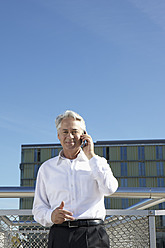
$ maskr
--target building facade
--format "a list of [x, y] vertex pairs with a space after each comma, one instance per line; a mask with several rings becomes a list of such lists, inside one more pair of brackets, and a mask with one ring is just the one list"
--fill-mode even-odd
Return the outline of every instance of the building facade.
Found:
[[[106, 158], [112, 169], [113, 173], [118, 180], [119, 184], [119, 187], [165, 187], [165, 140], [127, 140], [125, 141], [98, 141], [94, 143], [95, 153]], [[26, 187], [35, 187], [37, 174], [38, 170], [42, 163], [52, 157], [57, 156], [62, 148], [60, 144], [42, 144], [38, 145], [22, 145], [21, 150], [21, 159], [20, 170], [21, 172], [20, 185]], [[106, 208], [117, 209], [125, 209], [145, 199], [125, 199], [105, 198], [105, 204]], [[156, 222], [157, 238], [157, 247], [164, 247], [165, 243], [165, 216], [157, 218]], [[32, 209], [33, 198], [22, 198], [20, 201], [20, 209]], [[165, 209], [165, 202], [151, 208], [154, 209]]]
[[[165, 140], [130, 140], [122, 141], [118, 141], [98, 141], [94, 143], [95, 153], [100, 156], [105, 157], [110, 165], [113, 172], [119, 183], [119, 187], [165, 187]], [[43, 144], [37, 145], [21, 145], [21, 162], [20, 166], [21, 174], [21, 179], [20, 185], [26, 187], [35, 187], [36, 179], [38, 170], [41, 164], [45, 161], [52, 157], [57, 156], [62, 148], [60, 144]], [[106, 208], [117, 209], [123, 209], [133, 205], [141, 199], [128, 199], [124, 198], [122, 199], [106, 198], [105, 201]], [[20, 200], [20, 209], [32, 208], [33, 199], [29, 198], [24, 198]], [[154, 208], [165, 209], [165, 204], [161, 203], [159, 206], [155, 206]]]

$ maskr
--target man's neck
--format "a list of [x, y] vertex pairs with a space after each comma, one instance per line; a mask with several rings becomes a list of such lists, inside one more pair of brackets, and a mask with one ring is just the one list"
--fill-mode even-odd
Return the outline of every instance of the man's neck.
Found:
[[75, 159], [77, 157], [81, 150], [81, 147], [79, 150], [73, 151], [72, 150], [70, 151], [66, 150], [68, 151], [64, 150], [63, 149], [63, 154], [65, 158], [71, 159]]

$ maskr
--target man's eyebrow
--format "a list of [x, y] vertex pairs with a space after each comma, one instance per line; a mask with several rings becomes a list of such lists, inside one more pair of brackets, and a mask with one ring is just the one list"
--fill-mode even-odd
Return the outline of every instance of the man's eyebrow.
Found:
[[[71, 130], [78, 130], [78, 128], [74, 128]], [[64, 128], [61, 130], [69, 130], [65, 128]]]

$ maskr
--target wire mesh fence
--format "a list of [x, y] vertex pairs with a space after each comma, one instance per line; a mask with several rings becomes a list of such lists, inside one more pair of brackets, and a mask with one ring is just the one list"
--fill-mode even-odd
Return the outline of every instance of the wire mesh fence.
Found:
[[115, 248], [124, 247], [122, 248], [127, 247], [139, 248], [146, 247], [144, 248], [150, 247], [149, 230], [149, 218], [146, 216], [121, 216], [114, 215], [116, 216], [107, 217], [105, 221], [105, 224], [107, 232], [109, 236], [110, 242], [111, 247]]
[[[157, 247], [151, 245], [150, 221], [149, 220], [150, 216], [147, 210], [132, 211], [114, 210], [109, 210], [106, 217], [105, 222], [105, 227], [109, 236], [110, 242], [110, 247], [115, 248], [121, 247], [123, 248], [127, 247], [140, 248]], [[43, 248], [47, 247], [49, 229], [43, 227], [34, 221], [30, 210], [8, 210], [4, 211], [0, 210], [0, 248]]]

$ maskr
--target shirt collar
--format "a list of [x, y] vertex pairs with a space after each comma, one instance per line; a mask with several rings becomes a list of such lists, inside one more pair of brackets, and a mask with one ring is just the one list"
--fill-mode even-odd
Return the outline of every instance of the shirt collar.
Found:
[[[78, 155], [75, 159], [75, 160], [80, 161], [87, 161], [88, 160], [85, 154], [81, 148], [79, 155], [78, 153]], [[59, 165], [62, 161], [68, 159], [65, 157], [64, 156], [63, 150], [61, 150], [58, 157], [57, 165]]]

